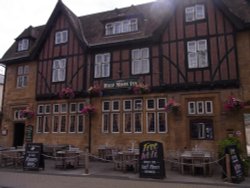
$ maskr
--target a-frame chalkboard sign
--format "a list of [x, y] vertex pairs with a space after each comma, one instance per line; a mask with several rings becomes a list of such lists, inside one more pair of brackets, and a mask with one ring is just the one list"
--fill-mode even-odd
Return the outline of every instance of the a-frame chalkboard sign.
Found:
[[162, 143], [154, 141], [145, 141], [141, 143], [140, 144], [139, 169], [140, 177], [145, 178], [150, 178], [161, 179], [165, 178], [165, 166], [163, 154], [163, 148]]
[[44, 169], [44, 158], [42, 154], [43, 152], [43, 144], [39, 143], [28, 143], [27, 145], [26, 143], [25, 154], [23, 168], [25, 170], [35, 170]]

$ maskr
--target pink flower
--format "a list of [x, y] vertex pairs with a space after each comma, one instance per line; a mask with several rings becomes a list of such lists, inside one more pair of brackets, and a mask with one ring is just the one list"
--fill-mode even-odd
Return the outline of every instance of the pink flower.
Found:
[[20, 116], [22, 117], [20, 118], [24, 118], [29, 119], [33, 118], [34, 114], [35, 113], [31, 110], [30, 109], [28, 106], [26, 109], [21, 110]]
[[90, 87], [87, 91], [90, 95], [95, 96], [100, 96], [102, 92], [102, 91], [99, 85], [95, 84], [95, 85]]
[[131, 89], [134, 94], [141, 94], [150, 92], [150, 87], [147, 85], [143, 83], [138, 83], [134, 85], [134, 87], [133, 85]]
[[225, 101], [224, 108], [225, 110], [229, 110], [233, 111], [234, 110], [238, 110], [244, 108], [244, 102], [237, 98], [233, 96], [229, 96], [227, 100]]
[[63, 88], [59, 94], [59, 97], [63, 99], [64, 98], [74, 98], [75, 94], [72, 88], [68, 87], [64, 88]]
[[176, 101], [172, 98], [170, 99], [169, 99], [167, 104], [165, 106], [165, 111], [168, 113], [172, 112], [177, 113], [179, 111], [180, 105], [179, 103], [175, 102]]
[[83, 109], [82, 108], [81, 113], [85, 114], [94, 113], [96, 111], [95, 107], [90, 104], [86, 104], [88, 105], [85, 105]]

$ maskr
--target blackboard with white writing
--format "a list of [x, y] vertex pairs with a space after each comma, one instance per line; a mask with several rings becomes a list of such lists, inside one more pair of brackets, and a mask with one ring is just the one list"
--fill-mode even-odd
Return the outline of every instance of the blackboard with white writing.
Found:
[[140, 143], [140, 150], [139, 167], [140, 177], [146, 178], [150, 178], [163, 179], [165, 176], [165, 166], [163, 154], [163, 148], [162, 143], [154, 141], [147, 141]]
[[43, 149], [43, 144], [39, 143], [28, 143], [27, 145], [26, 143], [25, 153], [24, 164], [23, 166], [24, 170], [39, 170], [39, 168], [43, 168], [44, 170], [44, 159], [42, 155]]
[[234, 183], [238, 183], [244, 180], [244, 176], [242, 162], [239, 156], [239, 153], [237, 148], [236, 145], [229, 145], [231, 146], [227, 146], [225, 150], [226, 154], [229, 154], [230, 159], [231, 173], [232, 182]]

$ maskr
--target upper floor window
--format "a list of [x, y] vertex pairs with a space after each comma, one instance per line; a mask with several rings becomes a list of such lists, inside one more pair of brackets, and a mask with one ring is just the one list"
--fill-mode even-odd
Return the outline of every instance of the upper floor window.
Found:
[[22, 39], [18, 41], [18, 49], [16, 50], [20, 51], [23, 51], [28, 50], [29, 46], [29, 39]]
[[190, 22], [198, 20], [205, 19], [205, 6], [201, 4], [198, 4], [193, 6], [187, 7], [185, 9], [185, 18], [186, 22]]
[[57, 59], [53, 61], [53, 67], [52, 78], [52, 82], [56, 82], [65, 81], [66, 73], [66, 59]]
[[66, 43], [68, 40], [68, 30], [62, 30], [64, 31], [59, 31], [55, 33], [55, 44], [57, 44]]
[[129, 19], [115, 22], [109, 23], [108, 22], [105, 26], [105, 34], [108, 35], [118, 34], [122, 33], [126, 33], [136, 31], [138, 30], [138, 22], [136, 18], [132, 18], [134, 19]]
[[191, 115], [209, 115], [213, 114], [213, 102], [210, 100], [205, 100], [207, 101], [201, 100], [197, 101], [189, 101], [188, 104], [188, 114]]
[[189, 69], [198, 68], [203, 68], [208, 67], [208, 59], [207, 44], [207, 40], [201, 39], [203, 40], [192, 41], [188, 41], [187, 44], [188, 63], [188, 67]]
[[110, 53], [105, 53], [103, 54], [97, 54], [95, 57], [95, 78], [108, 77], [110, 76]]
[[132, 73], [133, 75], [138, 74], [144, 74], [149, 73], [150, 66], [149, 63], [149, 48], [144, 48], [140, 49], [136, 49], [132, 50], [132, 54], [131, 52], [132, 58]]
[[23, 65], [25, 66], [18, 66], [17, 75], [17, 88], [21, 88], [27, 86], [28, 76], [29, 70], [29, 66], [27, 65]]

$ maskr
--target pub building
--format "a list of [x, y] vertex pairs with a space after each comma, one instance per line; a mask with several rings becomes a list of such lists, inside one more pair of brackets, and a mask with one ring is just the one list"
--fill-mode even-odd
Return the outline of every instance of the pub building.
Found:
[[31, 142], [49, 145], [69, 144], [83, 149], [89, 147], [92, 154], [97, 154], [98, 148], [104, 145], [121, 149], [132, 147], [138, 148], [140, 143], [147, 140], [151, 140], [162, 143], [165, 155], [170, 150], [191, 149], [195, 147], [218, 152], [218, 141], [230, 136], [238, 136], [244, 149], [246, 145], [245, 123], [250, 113], [250, 109], [247, 104], [250, 100], [250, 82], [249, 78], [250, 68], [250, 5], [248, 0], [158, 0], [139, 5], [126, 7], [84, 16], [77, 16], [60, 0], [59, 0], [45, 25], [35, 27], [30, 26], [24, 30], [6, 52], [0, 62], [6, 65], [6, 72], [3, 101], [3, 117], [1, 130], [7, 130], [7, 134], [0, 135], [0, 143], [4, 146], [20, 146]]

